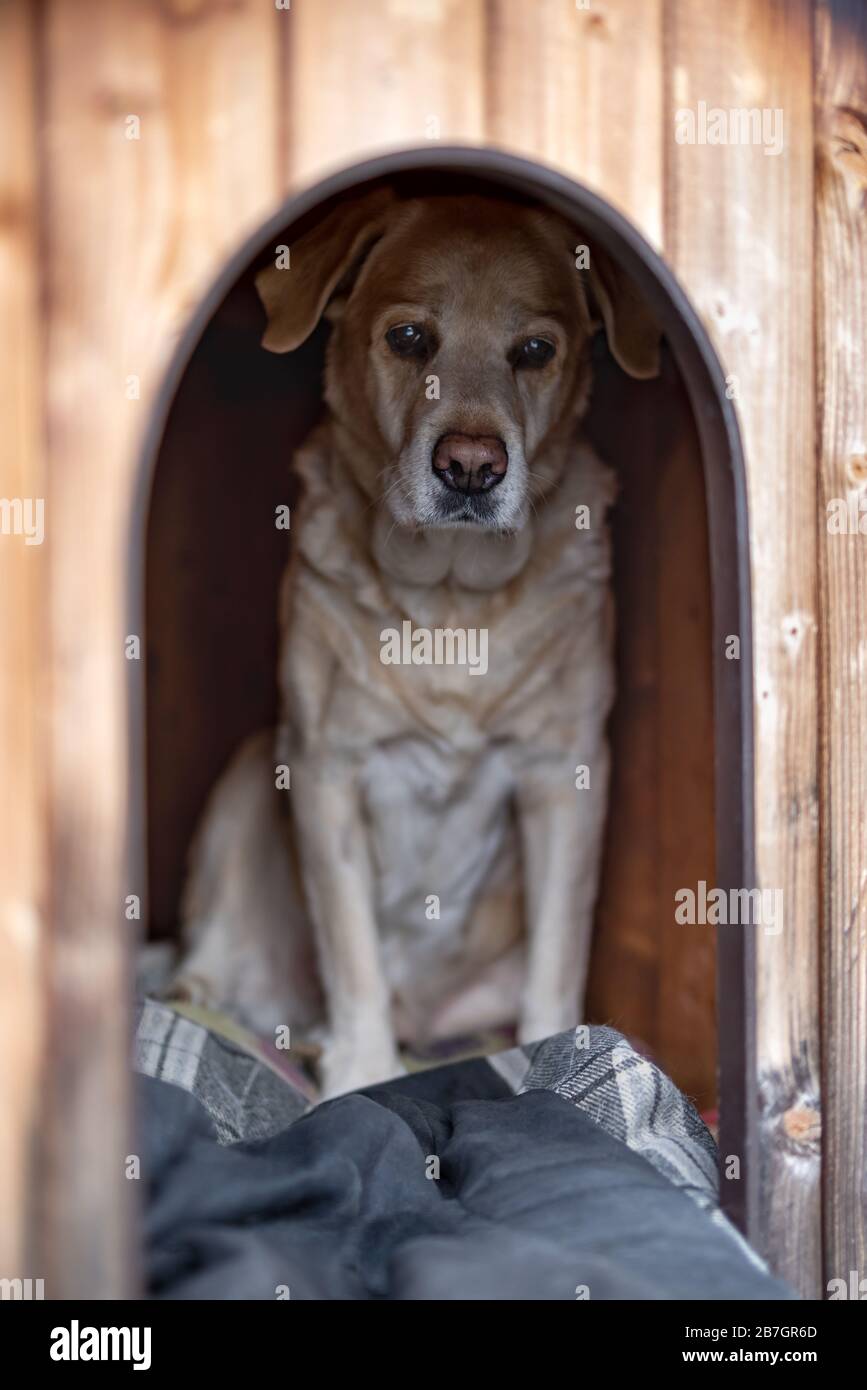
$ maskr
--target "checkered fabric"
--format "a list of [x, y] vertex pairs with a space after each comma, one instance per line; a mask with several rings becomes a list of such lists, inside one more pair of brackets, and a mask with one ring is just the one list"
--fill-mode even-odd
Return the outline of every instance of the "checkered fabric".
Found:
[[554, 1091], [593, 1119], [595, 1123], [636, 1152], [707, 1211], [716, 1226], [736, 1242], [756, 1267], [764, 1271], [766, 1266], [719, 1209], [717, 1144], [694, 1107], [660, 1068], [637, 1052], [621, 1034], [609, 1027], [583, 1026], [488, 1060], [519, 1094], [538, 1089]]
[[140, 1011], [134, 1045], [134, 1066], [137, 1071], [186, 1090], [198, 1100], [212, 1118], [220, 1144], [267, 1138], [286, 1128], [309, 1109], [313, 1098], [309, 1086], [300, 1075], [291, 1076], [276, 1062], [265, 1060], [263, 1044], [238, 1030], [234, 1040], [158, 1001], [145, 1000]]
[[[530, 1045], [499, 1051], [485, 1061], [515, 1095], [541, 1089], [555, 1092], [642, 1157], [701, 1206], [760, 1269], [765, 1267], [722, 1214], [718, 1206], [717, 1145], [692, 1104], [654, 1063], [639, 1054], [620, 1033], [608, 1027], [584, 1026]], [[282, 1131], [316, 1105], [318, 1097], [309, 1075], [268, 1044], [221, 1016], [146, 998], [141, 1008], [135, 1039], [135, 1069], [191, 1092], [211, 1116], [220, 1144], [263, 1139]]]

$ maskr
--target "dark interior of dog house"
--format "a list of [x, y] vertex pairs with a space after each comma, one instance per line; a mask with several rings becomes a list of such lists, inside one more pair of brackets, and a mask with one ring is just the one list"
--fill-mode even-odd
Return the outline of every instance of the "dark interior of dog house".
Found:
[[[619, 490], [611, 517], [614, 551], [617, 693], [610, 729], [613, 762], [603, 866], [590, 968], [588, 1022], [612, 1024], [662, 1065], [707, 1116], [716, 1115], [718, 1051], [716, 928], [678, 926], [672, 910], [678, 888], [721, 879], [716, 849], [719, 807], [728, 804], [727, 820], [738, 826], [739, 760], [719, 761], [725, 737], [714, 721], [739, 722], [739, 697], [730, 672], [714, 664], [714, 643], [738, 599], [734, 515], [730, 477], [711, 485], [724, 500], [708, 511], [713, 395], [707, 386], [703, 446], [694, 406], [703, 364], [692, 362], [693, 392], [683, 374], [683, 360], [699, 356], [681, 322], [681, 344], [671, 341], [679, 310], [655, 288], [667, 318], [660, 373], [653, 381], [632, 381], [615, 363], [600, 332], [594, 342], [594, 389], [585, 428], [600, 455], [616, 469]], [[292, 535], [263, 522], [295, 499], [291, 455], [321, 414], [323, 356], [329, 328], [323, 322], [305, 345], [283, 357], [262, 351], [263, 312], [253, 282], [268, 247], [299, 235], [321, 212], [321, 203], [262, 231], [260, 248], [221, 287], [176, 388], [154, 461], [146, 543], [146, 721], [149, 936], [154, 942], [175, 940], [188, 846], [209, 791], [240, 739], [277, 719], [277, 594]], [[554, 195], [516, 175], [510, 187], [482, 170], [409, 170], [390, 175], [398, 189], [410, 193], [464, 190], [545, 201]], [[614, 215], [597, 201], [568, 211], [579, 227], [602, 221], [611, 253], [622, 256]], [[716, 553], [718, 613], [713, 615], [711, 576], [712, 553]]]

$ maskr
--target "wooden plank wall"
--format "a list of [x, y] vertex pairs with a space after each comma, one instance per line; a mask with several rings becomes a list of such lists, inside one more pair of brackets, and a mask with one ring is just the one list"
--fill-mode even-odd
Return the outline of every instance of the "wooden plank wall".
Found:
[[[50, 902], [51, 1050], [45, 1266], [56, 1294], [116, 1294], [130, 1287], [129, 1192], [121, 1171], [129, 1140], [124, 1064], [128, 894], [141, 890], [125, 870], [124, 824], [130, 780], [125, 738], [123, 575], [137, 446], [169, 352], [192, 306], [234, 244], [291, 186], [383, 147], [435, 138], [501, 144], [590, 181], [662, 247], [695, 301], [736, 384], [748, 462], [754, 567], [757, 842], [760, 883], [784, 891], [785, 930], [758, 936], [761, 1242], [779, 1269], [807, 1293], [821, 1288], [819, 952], [820, 829], [824, 882], [826, 1230], [829, 1271], [863, 1269], [863, 1220], [854, 1206], [863, 1158], [865, 958], [862, 904], [867, 857], [859, 799], [864, 794], [863, 675], [864, 578], [854, 540], [826, 534], [825, 500], [859, 490], [864, 480], [863, 307], [864, 42], [859, 6], [840, 0], [738, 0], [711, 9], [696, 0], [613, 0], [585, 11], [564, 0], [293, 0], [289, 11], [255, 0], [217, 6], [197, 0], [46, 0], [36, 8], [8, 0], [0, 8], [4, 54], [0, 100], [6, 146], [0, 194], [0, 306], [15, 335], [0, 392], [14, 391], [17, 450], [0, 492], [47, 496], [47, 515], [59, 518], [43, 560], [0, 539], [0, 637], [14, 664], [0, 660], [2, 958], [7, 991], [32, 1002], [40, 901]], [[772, 158], [755, 146], [683, 146], [674, 141], [674, 111], [698, 104], [782, 109], [786, 149]], [[29, 1094], [6, 1075], [1, 1101], [14, 1123], [0, 1155], [13, 1177], [0, 1196], [0, 1226], [21, 1251], [20, 1184]], [[52, 883], [44, 898], [39, 843], [42, 769], [48, 774]], [[53, 712], [43, 745], [35, 712], [22, 707], [46, 664]], [[813, 24], [821, 104], [816, 242], [813, 227]], [[818, 304], [820, 496], [815, 461], [813, 305]], [[46, 360], [33, 321], [37, 257], [46, 307]], [[43, 487], [38, 400], [45, 382], [50, 457]], [[47, 569], [47, 654], [34, 641]], [[46, 193], [39, 231], [28, 214], [37, 177]], [[820, 827], [819, 655], [824, 729]], [[39, 102], [39, 147], [35, 154], [30, 91]], [[141, 117], [140, 139], [126, 140], [128, 116]], [[38, 1071], [38, 1029], [26, 1071]], [[814, 296], [815, 250], [825, 267]], [[139, 378], [139, 399], [127, 399], [129, 377]]]
[[[124, 643], [130, 508], [142, 432], [173, 345], [191, 310], [240, 236], [269, 212], [277, 197], [276, 81], [278, 52], [275, 14], [254, 0], [226, 8], [177, 0], [145, 7], [133, 0], [50, 0], [43, 8], [45, 239], [48, 350], [49, 508], [63, 521], [52, 535], [49, 660], [53, 695], [49, 758], [53, 887], [49, 967], [52, 1019], [51, 1102], [46, 1140], [46, 1271], [52, 1295], [116, 1295], [132, 1285], [130, 1214], [135, 1186], [124, 1177], [130, 1130], [126, 1066], [129, 945], [137, 926], [124, 915], [127, 895], [144, 893], [126, 867], [125, 822], [130, 789], [141, 796], [141, 769], [128, 767]], [[141, 121], [137, 138], [127, 139], [131, 115]]]
[[488, 10], [486, 137], [489, 142], [559, 167], [599, 191], [630, 218], [654, 245], [661, 248], [663, 236], [663, 162], [662, 83], [663, 48], [662, 0], [623, 0], [583, 9], [559, 0], [545, 0], [529, 5], [517, 0], [491, 0]]
[[746, 447], [752, 538], [756, 746], [756, 829], [759, 884], [783, 893], [784, 927], [779, 936], [757, 931], [757, 1030], [760, 1137], [758, 1239], [783, 1273], [805, 1292], [818, 1289], [821, 1275], [819, 1068], [817, 645], [818, 598], [812, 332], [813, 280], [812, 6], [805, 0], [757, 5], [751, 0], [736, 0], [714, 10], [712, 26], [705, 8], [676, 2], [666, 10], [667, 127], [673, 133], [677, 109], [760, 107], [783, 111], [785, 148], [771, 156], [759, 145], [668, 144], [666, 194], [666, 251], [708, 327], [732, 382]]
[[[867, 915], [864, 908], [867, 883], [867, 741], [864, 734], [867, 715], [867, 497], [867, 228], [864, 215], [867, 192], [867, 11], [861, 3], [827, 0], [816, 13], [817, 147], [816, 223], [819, 483], [818, 529], [821, 584], [822, 811], [823, 983], [824, 1054], [823, 1079], [825, 1281], [865, 1277], [867, 1261], [863, 1178], [867, 1164]], [[833, 530], [828, 511], [843, 502], [854, 512], [855, 529]]]
[[282, 11], [285, 51], [282, 92], [285, 138], [281, 174], [287, 188], [304, 184], [358, 158], [360, 150], [368, 154], [388, 149], [424, 144], [426, 140], [480, 142], [484, 140], [485, 0], [379, 0], [359, 5], [355, 0], [293, 0], [291, 11]]
[[[44, 1017], [40, 975], [44, 896], [44, 760], [41, 711], [34, 696], [43, 659], [43, 605], [47, 544], [27, 545], [24, 535], [9, 533], [6, 522], [0, 535], [0, 1277], [42, 1278], [29, 1237], [30, 1184], [38, 1123]], [[35, 38], [28, 0], [11, 0], [0, 7], [0, 325], [0, 497], [10, 504], [45, 498], [41, 405], [43, 364], [38, 312], [39, 225], [36, 206], [38, 169], [35, 116]]]

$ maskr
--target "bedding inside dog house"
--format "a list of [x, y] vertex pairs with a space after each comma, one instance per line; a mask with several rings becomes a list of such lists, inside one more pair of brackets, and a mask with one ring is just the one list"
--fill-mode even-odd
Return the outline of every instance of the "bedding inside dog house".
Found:
[[[601, 334], [596, 341], [593, 401], [585, 427], [598, 451], [618, 471], [619, 495], [613, 514], [618, 687], [610, 730], [613, 764], [601, 892], [597, 908], [587, 1021], [611, 1023], [644, 1045], [703, 1109], [715, 1104], [718, 1050], [728, 1121], [734, 1134], [744, 1120], [750, 948], [739, 927], [720, 932], [718, 971], [714, 927], [677, 924], [674, 893], [683, 887], [750, 885], [750, 641], [743, 471], [736, 425], [725, 398], [722, 371], [692, 310], [667, 268], [632, 228], [603, 201], [560, 176], [510, 157], [482, 151], [428, 150], [383, 158], [333, 178], [286, 205], [226, 269], [179, 349], [152, 431], [143, 473], [142, 512], [145, 508], [147, 847], [150, 934], [157, 939], [175, 936], [186, 851], [209, 789], [243, 735], [276, 721], [277, 590], [292, 536], [274, 526], [275, 508], [294, 501], [290, 458], [321, 411], [321, 377], [327, 325], [286, 358], [260, 350], [263, 316], [252, 278], [278, 244], [289, 244], [328, 204], [381, 179], [413, 195], [469, 190], [548, 203], [602, 243], [636, 279], [664, 330], [663, 368], [655, 381], [631, 381], [613, 362]], [[740, 639], [739, 660], [726, 659], [726, 637]]]

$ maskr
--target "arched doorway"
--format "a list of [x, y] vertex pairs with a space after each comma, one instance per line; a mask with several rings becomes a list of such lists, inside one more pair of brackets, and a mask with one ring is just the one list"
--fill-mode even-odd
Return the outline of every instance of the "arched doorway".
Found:
[[[689, 499], [688, 533], [699, 538], [696, 589], [692, 613], [680, 611], [682, 674], [688, 707], [707, 706], [705, 761], [690, 783], [678, 773], [669, 786], [673, 829], [707, 823], [716, 841], [709, 858], [693, 857], [721, 889], [752, 887], [754, 880], [749, 550], [743, 458], [735, 415], [726, 393], [723, 372], [697, 315], [665, 263], [624, 218], [598, 196], [553, 171], [495, 150], [431, 147], [388, 155], [342, 171], [285, 203], [228, 264], [192, 321], [164, 382], [145, 445], [132, 526], [129, 631], [147, 631], [149, 661], [132, 694], [133, 765], [147, 766], [148, 804], [131, 807], [133, 853], [149, 865], [150, 918], [157, 934], [172, 931], [186, 844], [206, 792], [239, 737], [274, 717], [277, 580], [285, 559], [284, 539], [275, 531], [272, 545], [249, 545], [254, 519], [291, 500], [289, 459], [318, 414], [324, 327], [287, 362], [257, 351], [261, 324], [251, 276], [275, 244], [290, 241], [330, 200], [383, 180], [415, 193], [466, 188], [537, 200], [562, 213], [604, 245], [638, 284], [664, 329], [669, 367], [657, 394], [635, 395], [627, 405], [645, 425], [667, 413], [680, 422], [676, 437]], [[622, 874], [638, 836], [651, 835], [657, 809], [653, 796], [641, 804], [633, 777], [616, 778], [631, 763], [628, 739], [643, 687], [630, 598], [644, 588], [634, 543], [648, 470], [629, 470], [622, 386], [601, 361], [596, 424], [602, 453], [608, 428], [619, 418], [627, 504], [615, 521], [615, 554], [620, 554], [621, 664], [627, 693], [632, 672], [636, 700], [624, 696], [614, 721], [615, 791], [600, 912], [602, 941], [615, 942], [591, 989], [590, 1008], [628, 1032], [642, 1030], [628, 1007], [612, 1017], [610, 981], [630, 972], [628, 959], [619, 959], [613, 925], [636, 900]], [[740, 1179], [723, 1185], [729, 1214], [748, 1230], [758, 1175], [750, 1161], [755, 1109], [752, 939], [748, 928], [732, 926], [718, 930], [716, 983], [721, 1153], [740, 1158]], [[644, 557], [677, 543], [657, 509]], [[647, 908], [648, 922], [671, 894], [664, 873]], [[667, 1012], [665, 960], [658, 963], [657, 1012]], [[707, 668], [707, 701], [702, 685], [693, 657]], [[654, 447], [666, 451], [672, 437], [661, 429]], [[670, 757], [683, 760], [682, 740], [669, 743]], [[667, 750], [660, 748], [654, 767], [666, 768]], [[694, 754], [705, 735], [692, 727]], [[731, 659], [730, 637], [738, 638], [737, 659]]]

